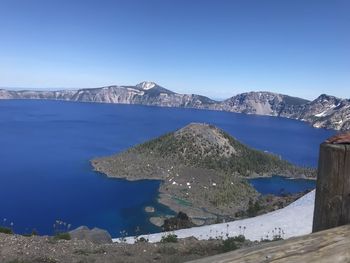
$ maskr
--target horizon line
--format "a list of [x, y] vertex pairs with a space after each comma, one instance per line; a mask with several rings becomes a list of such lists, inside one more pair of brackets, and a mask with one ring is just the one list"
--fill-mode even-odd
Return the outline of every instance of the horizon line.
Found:
[[[96, 87], [78, 88], [58, 87], [36, 88], [20, 87], [13, 87], [0, 86], [0, 90], [15, 91], [36, 91], [40, 92], [49, 91], [53, 92], [56, 91], [76, 91], [90, 89], [99, 89], [103, 88], [116, 86], [117, 87], [126, 87], [135, 86], [144, 82], [150, 82], [154, 83], [158, 86], [169, 90], [173, 92], [174, 92], [174, 91], [167, 88], [153, 81], [144, 81], [140, 82], [135, 85], [120, 85], [116, 84], [100, 86]], [[241, 94], [250, 93], [260, 93], [258, 92], [267, 93], [272, 93], [287, 96], [306, 100], [310, 101], [314, 100], [323, 95], [331, 96], [340, 99], [347, 99], [349, 98], [339, 97], [325, 93], [321, 93], [316, 97], [312, 99], [309, 99], [297, 96], [289, 95], [285, 93], [275, 92], [270, 91], [266, 90], [250, 90], [248, 91], [243, 92], [239, 93], [236, 93], [226, 98], [222, 98], [213, 96], [203, 95], [199, 93], [183, 93], [175, 92], [176, 93], [178, 94], [197, 95], [206, 97], [210, 99], [219, 101], [228, 99]]]

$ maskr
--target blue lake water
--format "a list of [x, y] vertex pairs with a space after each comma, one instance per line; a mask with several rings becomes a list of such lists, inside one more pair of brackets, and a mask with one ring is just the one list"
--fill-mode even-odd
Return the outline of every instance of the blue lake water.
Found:
[[280, 196], [286, 194], [292, 194], [305, 191], [307, 190], [314, 189], [316, 185], [316, 180], [294, 179], [290, 179], [280, 176], [273, 176], [268, 178], [258, 178], [250, 179], [249, 181], [259, 193], [266, 195], [267, 194], [271, 194]]
[[129, 147], [182, 127], [191, 122], [204, 122], [213, 124], [225, 130], [244, 143], [255, 148], [277, 154], [296, 164], [316, 167], [319, 143], [335, 132], [321, 129], [315, 129], [303, 122], [280, 118], [200, 110], [151, 107], [132, 105], [123, 105], [63, 102], [58, 101], [0, 100], [0, 225], [2, 218], [7, 218], [7, 222], [13, 222], [15, 231], [20, 233], [29, 232], [34, 228], [41, 234], [52, 234], [54, 221], [59, 219], [69, 223], [74, 227], [82, 225], [107, 229], [114, 236], [118, 236], [121, 230], [126, 230], [131, 235], [138, 225], [143, 233], [159, 230], [148, 222], [148, 215], [144, 211], [145, 206], [152, 205], [161, 213], [170, 213], [167, 208], [156, 203], [159, 181], [144, 181], [132, 182], [116, 179], [111, 179], [92, 171], [89, 160], [95, 157], [108, 155], [125, 150]]

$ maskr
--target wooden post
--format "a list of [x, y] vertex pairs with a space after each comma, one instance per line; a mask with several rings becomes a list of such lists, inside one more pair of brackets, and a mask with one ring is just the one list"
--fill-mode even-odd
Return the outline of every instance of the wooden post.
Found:
[[327, 229], [346, 224], [350, 224], [350, 144], [346, 142], [342, 142], [342, 144], [332, 144], [329, 140], [320, 145], [320, 151], [318, 169], [318, 175], [316, 189], [315, 207], [314, 211], [313, 228], [313, 232]]

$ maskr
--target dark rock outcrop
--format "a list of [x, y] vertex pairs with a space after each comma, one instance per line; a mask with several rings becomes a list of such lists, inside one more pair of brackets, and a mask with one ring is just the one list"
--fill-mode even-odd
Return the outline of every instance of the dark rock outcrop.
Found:
[[174, 217], [168, 218], [164, 220], [164, 223], [162, 227], [163, 231], [172, 231], [180, 229], [189, 228], [196, 226], [193, 224], [190, 218], [185, 213], [181, 212], [180, 212]]

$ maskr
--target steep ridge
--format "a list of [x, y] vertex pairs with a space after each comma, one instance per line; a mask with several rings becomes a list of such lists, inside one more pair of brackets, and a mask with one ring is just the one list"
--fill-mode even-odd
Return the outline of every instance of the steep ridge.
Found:
[[346, 99], [340, 99], [333, 96], [322, 94], [318, 98], [311, 102], [303, 106], [303, 108], [298, 119], [306, 121], [312, 123], [313, 126], [317, 128], [328, 128], [338, 130], [350, 130], [350, 100]]
[[316, 128], [324, 128], [338, 130], [346, 130], [350, 129], [350, 100], [337, 98], [329, 95], [323, 94], [314, 100], [310, 101], [298, 98], [280, 94], [268, 92], [250, 92], [237, 95], [220, 103], [217, 103], [209, 106], [210, 109], [227, 111], [241, 113], [263, 115], [283, 117], [304, 121], [309, 123]]

